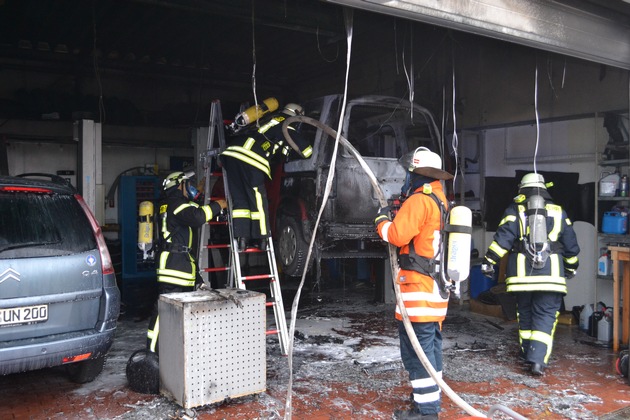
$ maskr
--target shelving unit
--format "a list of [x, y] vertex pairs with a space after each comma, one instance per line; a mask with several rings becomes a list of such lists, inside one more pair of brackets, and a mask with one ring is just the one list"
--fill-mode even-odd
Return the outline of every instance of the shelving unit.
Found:
[[[473, 212], [473, 238], [474, 246], [479, 252], [480, 256], [486, 251], [485, 228], [482, 221], [483, 211], [481, 199], [484, 192], [485, 166], [484, 161], [484, 149], [483, 132], [477, 131], [463, 131], [458, 134], [459, 140], [460, 171], [457, 176], [462, 178], [457, 183], [456, 202], [460, 205], [464, 205], [470, 208]], [[478, 262], [476, 258], [471, 261], [472, 265]], [[474, 217], [476, 213], [479, 217]]]
[[[602, 196], [600, 182], [596, 182], [594, 222], [596, 235], [595, 242], [595, 262], [601, 257], [604, 249], [611, 245], [630, 245], [630, 236], [627, 231], [623, 233], [603, 233], [602, 229], [604, 214], [614, 209], [621, 210], [630, 208], [630, 196], [619, 196], [618, 189], [615, 196]], [[611, 136], [598, 136], [596, 131], [596, 138], [608, 138], [606, 144], [598, 140], [596, 158], [597, 174], [600, 180], [607, 174], [618, 173], [620, 177], [624, 175], [630, 175], [630, 148], [626, 140], [625, 145], [618, 142], [615, 146], [615, 154], [613, 159], [607, 151], [613, 142]], [[604, 289], [612, 289], [613, 274], [600, 276], [597, 263], [595, 269], [596, 286], [594, 304], [603, 300]], [[596, 130], [603, 126], [603, 115], [598, 115], [596, 126]]]

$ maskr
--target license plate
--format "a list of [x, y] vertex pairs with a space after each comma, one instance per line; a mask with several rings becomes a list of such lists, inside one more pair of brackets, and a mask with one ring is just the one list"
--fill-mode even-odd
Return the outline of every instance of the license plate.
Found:
[[46, 321], [48, 318], [48, 305], [37, 305], [33, 306], [29, 306], [12, 308], [0, 308], [0, 327], [23, 324], [37, 323]]

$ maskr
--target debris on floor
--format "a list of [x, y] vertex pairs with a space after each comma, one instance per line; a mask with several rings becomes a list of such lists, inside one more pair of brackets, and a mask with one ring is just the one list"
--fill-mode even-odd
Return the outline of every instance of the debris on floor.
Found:
[[[472, 313], [468, 305], [453, 303], [443, 327], [444, 380], [463, 399], [478, 410], [486, 412], [495, 404], [501, 404], [530, 419], [616, 419], [629, 417], [606, 417], [620, 414], [630, 403], [630, 384], [616, 373], [614, 365], [616, 358], [611, 349], [580, 331], [576, 325], [558, 325], [555, 346], [550, 366], [542, 377], [532, 377], [517, 356], [517, 322]], [[319, 293], [316, 298], [302, 298], [296, 322], [293, 359], [292, 418], [350, 419], [390, 419], [394, 409], [408, 408], [410, 387], [400, 359], [393, 304], [374, 303], [371, 289]], [[123, 318], [120, 321], [116, 339], [102, 374], [92, 383], [79, 385], [68, 382], [61, 367], [0, 377], [0, 418], [162, 419], [228, 419], [280, 419], [284, 417], [289, 374], [287, 357], [281, 355], [276, 337], [267, 338], [267, 388], [265, 392], [196, 408], [188, 412], [162, 396], [138, 394], [127, 388], [125, 366], [131, 353], [145, 344], [147, 321]], [[460, 419], [468, 415], [443, 396], [441, 419]], [[496, 418], [510, 418], [500, 413]]]

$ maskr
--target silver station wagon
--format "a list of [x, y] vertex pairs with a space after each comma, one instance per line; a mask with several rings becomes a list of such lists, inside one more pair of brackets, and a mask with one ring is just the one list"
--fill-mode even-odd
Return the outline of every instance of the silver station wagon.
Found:
[[120, 305], [120, 293], [117, 287], [114, 270], [100, 227], [81, 196], [59, 176], [42, 174], [25, 174], [18, 177], [0, 176], [0, 375], [62, 365], [66, 365], [71, 380], [80, 383], [90, 382], [101, 373], [107, 353], [113, 342]]

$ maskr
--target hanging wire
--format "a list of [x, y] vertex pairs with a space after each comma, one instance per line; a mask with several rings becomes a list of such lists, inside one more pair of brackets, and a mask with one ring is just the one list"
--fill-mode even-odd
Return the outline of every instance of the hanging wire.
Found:
[[557, 98], [558, 96], [556, 92], [555, 87], [553, 81], [553, 64], [552, 59], [548, 57], [547, 60], [547, 77], [554, 97]]
[[566, 59], [565, 57], [563, 68], [562, 82], [561, 87], [564, 88], [566, 73]]
[[[409, 91], [409, 99], [410, 103], [414, 104], [415, 89], [414, 85], [415, 83], [413, 67], [413, 26], [411, 26], [410, 37], [410, 59], [409, 72], [407, 68], [405, 61], [405, 49], [403, 45], [403, 55], [402, 53], [403, 67], [404, 69]], [[410, 109], [411, 115], [411, 119], [413, 122], [413, 105]]]
[[456, 90], [455, 67], [455, 62], [454, 53], [452, 50], [452, 107], [453, 129], [452, 145], [455, 161], [455, 166], [453, 182], [453, 187], [454, 193], [459, 170], [459, 157], [458, 159], [459, 140], [457, 134], [456, 104]]
[[[312, 232], [317, 232], [320, 221], [325, 208], [326, 202], [331, 191], [335, 174], [336, 162], [345, 113], [347, 102], [348, 80], [349, 76], [351, 52], [353, 32], [353, 10], [345, 7], [344, 12], [347, 40], [346, 72], [343, 97], [337, 130], [337, 136], [333, 150], [330, 165], [330, 172], [327, 178], [322, 201], [314, 227]], [[291, 420], [292, 410], [293, 359], [293, 350], [295, 327], [298, 307], [302, 289], [306, 279], [306, 268], [305, 268], [296, 294], [293, 301], [291, 312], [291, 317], [289, 329], [288, 358], [288, 363], [289, 377], [287, 395], [284, 417], [285, 420]], [[307, 263], [311, 259], [311, 255], [315, 239], [315, 235], [313, 235], [310, 242], [308, 252], [306, 258]]]
[[98, 85], [99, 91], [98, 103], [99, 115], [99, 122], [104, 125], [106, 115], [103, 97], [103, 90], [99, 67], [98, 63], [97, 50], [97, 37], [96, 18], [95, 3], [93, 0], [92, 4], [93, 32], [93, 64], [95, 76]]
[[533, 159], [533, 163], [534, 173], [538, 174], [537, 173], [537, 158], [539, 142], [540, 134], [539, 114], [538, 109], [538, 63], [536, 63], [535, 74], [535, 83], [534, 98], [535, 108], [536, 130], [536, 138], [535, 149]]
[[[252, 57], [253, 61], [252, 80], [252, 86], [254, 99], [256, 110], [258, 109], [258, 103], [256, 91], [256, 55], [255, 32], [255, 0], [252, 0]], [[260, 126], [259, 120], [257, 117], [256, 122], [256, 127], [259, 128]]]
[[399, 75], [400, 73], [398, 58], [398, 46], [397, 37], [398, 39], [397, 30], [397, 20], [398, 19], [394, 18], [394, 42], [395, 54], [396, 70], [396, 74]]
[[327, 59], [323, 54], [322, 49], [321, 51], [319, 32], [319, 23], [318, 23], [316, 31], [317, 48], [320, 55], [326, 62], [331, 63], [336, 62], [338, 58], [339, 52], [339, 45], [340, 44], [336, 43], [337, 48], [336, 49], [335, 57], [332, 59]]

